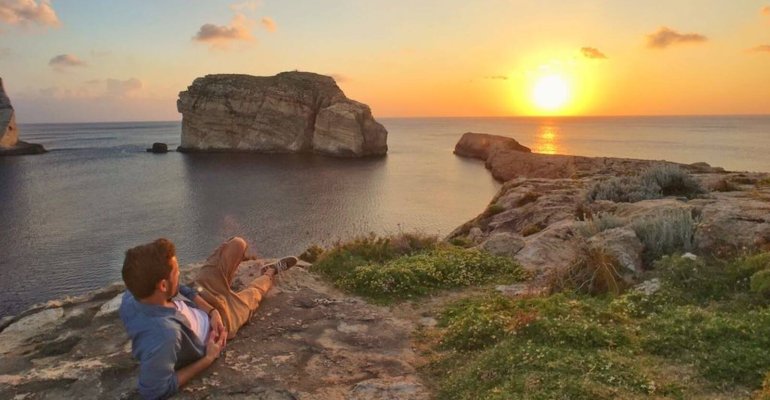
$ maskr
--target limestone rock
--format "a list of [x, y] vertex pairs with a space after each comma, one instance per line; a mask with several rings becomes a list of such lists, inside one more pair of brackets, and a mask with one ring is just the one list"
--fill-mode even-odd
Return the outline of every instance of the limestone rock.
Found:
[[520, 144], [513, 138], [506, 137], [481, 133], [465, 132], [455, 147], [454, 154], [465, 157], [477, 158], [486, 161], [493, 150], [499, 147], [514, 151], [530, 153], [531, 149]]
[[504, 256], [512, 258], [525, 246], [525, 243], [521, 236], [506, 232], [500, 232], [502, 233], [497, 233], [491, 236], [483, 243], [481, 247], [488, 252], [495, 255]]
[[637, 274], [642, 272], [642, 254], [644, 247], [634, 231], [626, 227], [614, 228], [603, 231], [591, 237], [588, 241], [590, 247], [603, 249], [613, 256], [626, 271], [618, 271], [623, 275], [629, 272]]
[[305, 72], [282, 72], [273, 77], [258, 77], [246, 75], [209, 75], [196, 79], [188, 89], [180, 93], [177, 105], [178, 111], [183, 114], [180, 151], [247, 151], [273, 153], [313, 152], [333, 156], [350, 157], [384, 155], [387, 151], [387, 132], [383, 126], [374, 120], [370, 109], [367, 105], [348, 99], [331, 77]]
[[5, 155], [13, 155], [38, 154], [46, 152], [42, 145], [29, 143], [18, 140], [19, 134], [15, 119], [15, 114], [9, 98], [6, 93], [3, 85], [2, 78], [0, 78], [0, 156]]
[[700, 200], [696, 202], [702, 204], [702, 210], [700, 214], [700, 222], [694, 234], [694, 247], [699, 254], [707, 254], [719, 257], [728, 257], [749, 252], [770, 250], [770, 188], [764, 188], [763, 192], [758, 190], [755, 198], [745, 196], [742, 192], [713, 193], [713, 199]]

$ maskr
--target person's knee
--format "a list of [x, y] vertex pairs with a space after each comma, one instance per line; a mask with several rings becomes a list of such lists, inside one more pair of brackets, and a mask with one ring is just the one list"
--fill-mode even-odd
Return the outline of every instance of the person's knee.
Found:
[[234, 236], [227, 241], [226, 244], [229, 247], [233, 247], [237, 249], [241, 252], [245, 252], [245, 251], [248, 246], [247, 242], [242, 238], [237, 236]]

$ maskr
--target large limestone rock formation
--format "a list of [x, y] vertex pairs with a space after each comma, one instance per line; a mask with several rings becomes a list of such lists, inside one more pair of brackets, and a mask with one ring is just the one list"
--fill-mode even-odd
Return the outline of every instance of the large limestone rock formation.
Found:
[[5, 92], [2, 80], [0, 77], [0, 156], [5, 155], [37, 154], [46, 152], [41, 145], [28, 143], [18, 140], [18, 129], [16, 125], [14, 111], [9, 98]]
[[197, 78], [187, 90], [180, 93], [177, 105], [178, 111], [183, 114], [180, 151], [249, 151], [273, 153], [300, 152], [313, 152], [327, 155], [349, 157], [384, 155], [387, 151], [387, 132], [383, 126], [374, 120], [370, 109], [367, 105], [348, 99], [331, 77], [305, 72], [286, 72], [270, 77], [258, 77], [246, 75], [208, 75], [202, 78]]

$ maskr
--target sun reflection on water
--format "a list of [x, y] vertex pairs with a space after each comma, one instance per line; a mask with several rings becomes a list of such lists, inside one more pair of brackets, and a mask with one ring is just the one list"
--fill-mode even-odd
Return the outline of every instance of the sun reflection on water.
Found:
[[558, 129], [553, 126], [541, 126], [538, 130], [536, 141], [533, 147], [533, 152], [544, 154], [556, 154], [562, 150], [559, 146]]

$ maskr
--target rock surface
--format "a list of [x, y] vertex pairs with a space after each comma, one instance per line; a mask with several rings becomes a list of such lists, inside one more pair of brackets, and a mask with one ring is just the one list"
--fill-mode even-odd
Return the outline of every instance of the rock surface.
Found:
[[19, 132], [16, 124], [14, 111], [9, 98], [6, 93], [3, 85], [2, 78], [0, 78], [0, 156], [5, 155], [14, 155], [37, 154], [46, 152], [42, 145], [19, 141]]
[[[176, 398], [271, 399], [343, 400], [428, 399], [428, 392], [415, 372], [415, 355], [410, 345], [410, 336], [415, 324], [394, 315], [386, 309], [369, 305], [360, 300], [343, 296], [302, 268], [293, 268], [281, 274], [250, 322], [240, 330], [236, 338], [228, 343], [226, 354], [211, 367], [185, 387]], [[117, 315], [123, 285], [114, 285], [92, 295], [49, 303], [15, 318], [0, 334], [0, 398], [46, 399], [51, 398], [137, 398], [136, 385], [138, 365], [130, 356], [130, 342]], [[234, 287], [242, 285], [258, 274], [260, 261], [245, 261], [237, 274]], [[197, 269], [184, 268], [181, 281], [189, 281]]]
[[[693, 219], [692, 230], [685, 235], [687, 244], [681, 251], [691, 251], [700, 255], [726, 257], [752, 252], [770, 250], [770, 174], [727, 172], [704, 163], [678, 166], [692, 173], [702, 186], [714, 190], [702, 197], [690, 200], [673, 197], [629, 203], [617, 203], [606, 201], [587, 202], [587, 191], [598, 181], [609, 177], [632, 175], [661, 161], [541, 155], [513, 150], [500, 146], [489, 153], [486, 161], [493, 174], [505, 182], [484, 213], [454, 230], [447, 238], [451, 241], [480, 247], [496, 254], [511, 257], [529, 270], [540, 273], [570, 268], [587, 248], [603, 248], [623, 267], [623, 273], [637, 274], [643, 270], [642, 255], [647, 249], [632, 227], [635, 222], [646, 220], [664, 220], [673, 215], [691, 215]], [[614, 221], [612, 226], [602, 222], [602, 217]], [[712, 188], [731, 188], [728, 192]], [[480, 151], [478, 158], [484, 158]]]
[[301, 152], [312, 152], [332, 156], [351, 157], [384, 155], [387, 151], [387, 132], [383, 126], [374, 120], [370, 109], [367, 105], [348, 99], [331, 77], [305, 72], [282, 72], [273, 77], [258, 77], [246, 75], [208, 75], [202, 78], [197, 78], [187, 90], [180, 93], [177, 105], [178, 111], [183, 114], [180, 151], [248, 151], [274, 153]]
[[485, 160], [494, 152], [499, 148], [515, 151], [530, 153], [531, 149], [520, 144], [514, 139], [500, 136], [481, 133], [465, 132], [455, 147], [454, 154], [459, 156], [475, 158]]

